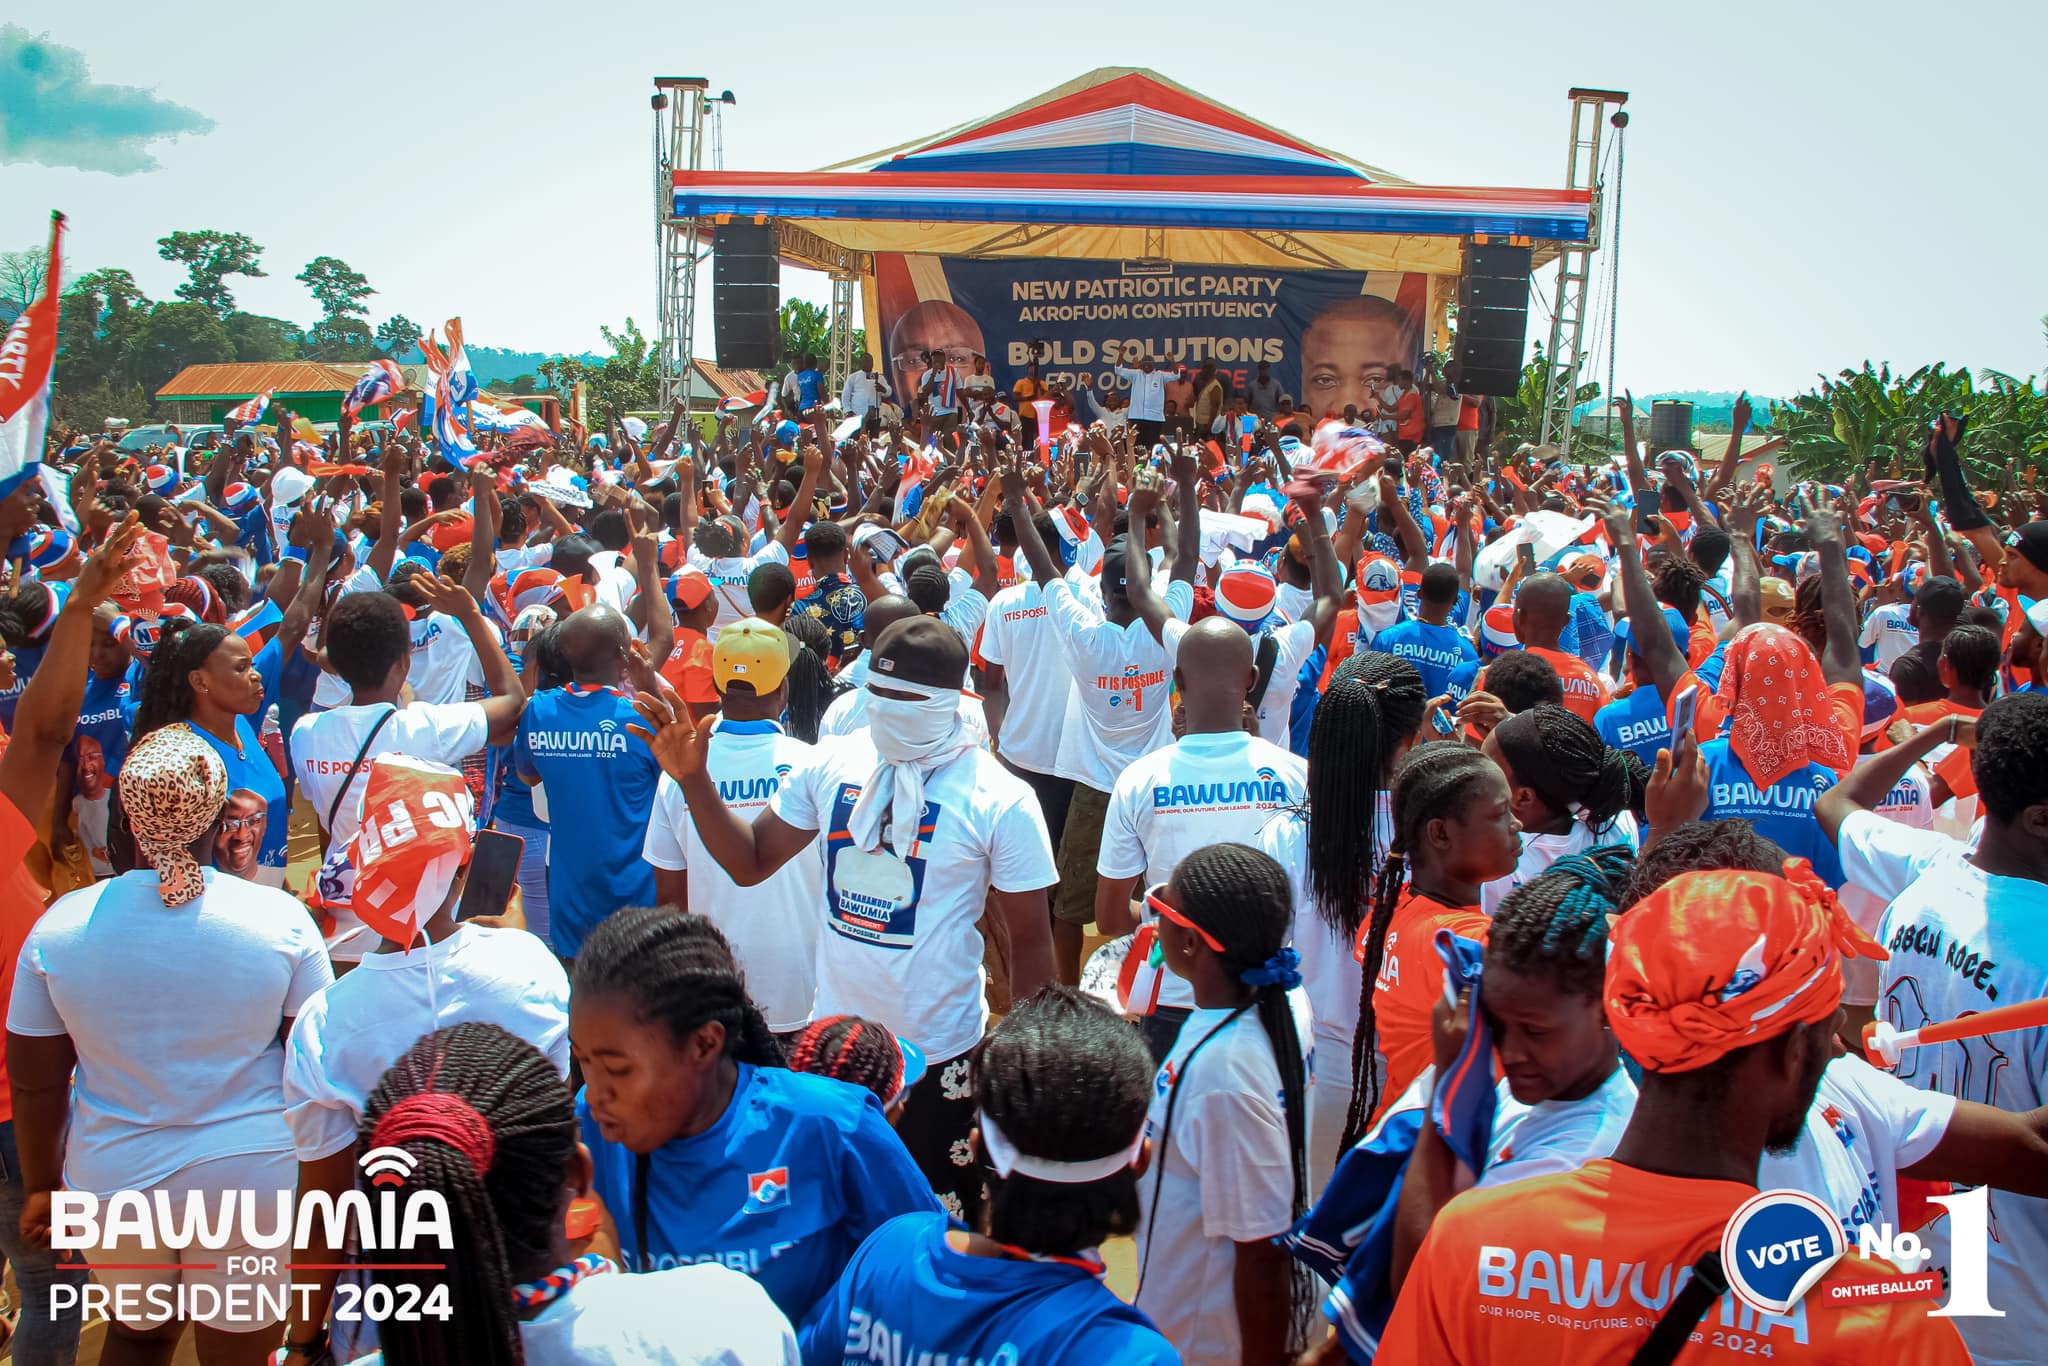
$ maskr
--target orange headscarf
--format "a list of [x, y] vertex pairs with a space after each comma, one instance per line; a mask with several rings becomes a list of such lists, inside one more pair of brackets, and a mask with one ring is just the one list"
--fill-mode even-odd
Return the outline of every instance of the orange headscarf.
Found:
[[1730, 718], [1730, 744], [1735, 755], [1759, 786], [1770, 786], [1807, 763], [1818, 763], [1840, 774], [1854, 762], [1846, 738], [1837, 727], [1818, 660], [1804, 640], [1783, 625], [1759, 624], [1742, 629], [1729, 644], [1717, 697]]
[[1733, 1051], [1832, 1016], [1843, 995], [1840, 957], [1888, 958], [1884, 949], [1850, 919], [1804, 859], [1786, 859], [1784, 877], [1754, 872], [1717, 870], [1686, 873], [1670, 881], [1617, 920], [1611, 933], [1605, 984], [1606, 1015], [1620, 1045], [1651, 1072], [1676, 1073], [1702, 1068]]

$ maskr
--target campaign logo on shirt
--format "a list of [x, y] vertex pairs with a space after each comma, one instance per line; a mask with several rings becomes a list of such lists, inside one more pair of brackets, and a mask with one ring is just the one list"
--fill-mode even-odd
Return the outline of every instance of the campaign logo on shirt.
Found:
[[536, 757], [552, 755], [579, 755], [603, 758], [629, 753], [627, 734], [614, 719], [606, 718], [597, 722], [594, 729], [564, 730], [533, 729], [526, 732], [525, 739]]
[[1208, 810], [1273, 809], [1286, 804], [1292, 799], [1288, 786], [1272, 768], [1260, 767], [1250, 778], [1224, 782], [1160, 784], [1152, 789], [1152, 803], [1155, 810], [1197, 809]]
[[885, 822], [883, 846], [871, 852], [855, 848], [849, 829], [850, 817], [863, 789], [848, 783], [837, 792], [827, 842], [827, 901], [829, 926], [840, 935], [884, 948], [907, 949], [915, 944], [917, 911], [926, 874], [926, 860], [921, 852], [928, 848], [942, 813], [939, 803], [925, 802], [911, 856], [902, 859], [890, 851]]
[[772, 775], [718, 781], [716, 786], [722, 800], [729, 805], [762, 805], [774, 797], [782, 782], [793, 769], [790, 764], [778, 764]]
[[790, 1184], [787, 1167], [777, 1167], [769, 1170], [748, 1175], [748, 1197], [745, 1212], [762, 1212], [788, 1205]]
[[1119, 676], [1101, 675], [1096, 678], [1096, 687], [1112, 694], [1109, 700], [1112, 709], [1127, 703], [1136, 711], [1143, 712], [1144, 689], [1160, 686], [1167, 682], [1168, 674], [1166, 670], [1144, 671], [1136, 664], [1126, 664]]

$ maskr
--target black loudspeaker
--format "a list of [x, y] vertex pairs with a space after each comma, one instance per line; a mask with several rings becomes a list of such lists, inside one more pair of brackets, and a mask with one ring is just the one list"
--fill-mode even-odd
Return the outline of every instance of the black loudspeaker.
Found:
[[1693, 444], [1693, 416], [1694, 406], [1691, 402], [1659, 400], [1652, 403], [1649, 431], [1649, 442], [1653, 452], [1691, 449]]
[[779, 267], [776, 230], [773, 223], [732, 222], [715, 226], [713, 261], [714, 316], [717, 362], [723, 368], [768, 369], [781, 358]]
[[1530, 247], [1466, 242], [1458, 292], [1458, 325], [1454, 355], [1461, 369], [1460, 391], [1475, 395], [1512, 396], [1518, 392], [1525, 346], [1532, 252]]

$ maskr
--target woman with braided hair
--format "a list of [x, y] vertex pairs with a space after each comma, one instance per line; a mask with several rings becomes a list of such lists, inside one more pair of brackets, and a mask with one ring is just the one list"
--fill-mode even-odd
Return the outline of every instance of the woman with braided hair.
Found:
[[834, 1015], [813, 1021], [788, 1042], [788, 1065], [793, 1071], [810, 1073], [861, 1086], [875, 1093], [893, 1123], [900, 1113], [904, 1097], [927, 1070], [927, 1062], [921, 1050], [876, 1021], [852, 1015]]
[[577, 1256], [568, 1225], [571, 1204], [591, 1192], [592, 1156], [579, 1141], [575, 1107], [554, 1066], [532, 1046], [495, 1025], [468, 1022], [428, 1035], [394, 1063], [367, 1101], [360, 1131], [361, 1149], [401, 1147], [415, 1160], [405, 1190], [437, 1192], [445, 1202], [457, 1255], [440, 1271], [372, 1270], [373, 1283], [417, 1287], [428, 1297], [445, 1287], [447, 1312], [380, 1324], [381, 1360], [387, 1366], [549, 1366], [595, 1361], [663, 1363], [732, 1362], [753, 1366], [794, 1366], [798, 1355], [791, 1325], [758, 1284], [716, 1263], [675, 1267], [646, 1277], [626, 1276], [598, 1253]]
[[725, 938], [709, 920], [662, 907], [620, 909], [587, 937], [572, 969], [569, 1034], [585, 1084], [576, 1109], [594, 1164], [594, 1189], [614, 1218], [625, 1264], [642, 1273], [710, 1259], [752, 1275], [791, 1320], [800, 1323], [868, 1233], [897, 1215], [939, 1206], [873, 1093], [858, 1086], [786, 1070], [782, 1051], [750, 997]]
[[1192, 985], [1195, 1003], [1156, 1079], [1147, 1128], [1154, 1147], [1150, 1172], [1139, 1182], [1137, 1304], [1193, 1366], [1280, 1366], [1304, 1350], [1315, 1297], [1287, 1253], [1272, 1241], [1306, 1211], [1308, 1107], [1303, 1043], [1291, 993], [1301, 983], [1296, 952], [1285, 947], [1294, 910], [1285, 873], [1269, 856], [1242, 844], [1221, 843], [1185, 856], [1167, 883], [1147, 893], [1167, 967]]
[[1109, 1366], [1173, 1366], [1182, 1359], [1145, 1316], [1105, 1287], [1101, 1243], [1136, 1229], [1153, 1063], [1144, 1038], [1113, 1010], [1070, 987], [1050, 984], [1014, 1008], [984, 1043], [976, 1076], [976, 1142], [993, 1175], [977, 1228], [963, 1228], [937, 1213], [908, 1214], [888, 1222], [864, 1243], [804, 1328], [804, 1358], [814, 1366], [863, 1366], [872, 1361], [878, 1325], [887, 1325], [891, 1359], [903, 1361], [1088, 1363]]
[[1632, 849], [1639, 843], [1637, 821], [1647, 793], [1650, 771], [1633, 752], [1608, 746], [1593, 726], [1561, 706], [1540, 706], [1507, 718], [1486, 737], [1481, 751], [1500, 767], [1512, 793], [1515, 816], [1527, 832], [1514, 870], [1482, 888], [1481, 907], [1492, 914], [1510, 891], [1538, 876], [1561, 857], [1602, 844], [1623, 844]]
[[[1637, 1096], [1606, 1023], [1602, 998], [1608, 923], [1634, 861], [1631, 849], [1613, 844], [1567, 856], [1539, 877], [1512, 892], [1493, 916], [1485, 950], [1479, 1002], [1502, 1078], [1487, 1163], [1475, 1184], [1488, 1187], [1533, 1176], [1574, 1170], [1588, 1159], [1610, 1155], [1627, 1123]], [[1392, 1287], [1397, 1289], [1436, 1213], [1459, 1189], [1456, 1159], [1434, 1125], [1425, 1123], [1403, 1181], [1395, 1229]], [[1463, 1046], [1469, 1015], [1463, 991], [1456, 1006], [1440, 1001], [1432, 1017], [1435, 1064], [1392, 1108], [1428, 1106], [1437, 1076], [1445, 1075]]]
[[1388, 794], [1395, 768], [1414, 743], [1428, 702], [1423, 677], [1413, 663], [1386, 653], [1368, 651], [1348, 657], [1336, 668], [1309, 733], [1305, 802], [1269, 818], [1253, 841], [1288, 873], [1295, 908], [1292, 934], [1312, 1015], [1315, 1070], [1309, 1157], [1310, 1191], [1319, 1191], [1337, 1162], [1352, 1079], [1352, 1042], [1357, 1024], [1362, 975], [1352, 948], [1372, 903], [1373, 885], [1393, 836]]
[[1382, 1109], [1412, 1083], [1431, 1058], [1431, 1010], [1442, 993], [1444, 968], [1431, 943], [1440, 928], [1471, 939], [1485, 940], [1488, 922], [1479, 904], [1482, 885], [1512, 872], [1521, 849], [1520, 824], [1512, 811], [1512, 796], [1500, 769], [1480, 751], [1458, 742], [1427, 743], [1412, 750], [1397, 771], [1391, 801], [1393, 836], [1375, 885], [1370, 918], [1361, 926], [1354, 951], [1362, 965], [1358, 1024], [1352, 1044], [1352, 1085], [1340, 1151], [1352, 1146]]

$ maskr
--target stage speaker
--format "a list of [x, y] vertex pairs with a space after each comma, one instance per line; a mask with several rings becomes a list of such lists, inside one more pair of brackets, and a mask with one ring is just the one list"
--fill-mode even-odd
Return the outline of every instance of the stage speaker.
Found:
[[1669, 450], [1688, 450], [1692, 448], [1693, 434], [1693, 403], [1684, 401], [1661, 400], [1652, 402], [1649, 430], [1650, 451], [1652, 455]]
[[1475, 395], [1511, 396], [1518, 392], [1526, 341], [1527, 311], [1532, 252], [1530, 247], [1466, 242], [1458, 292], [1458, 325], [1454, 357], [1460, 363], [1462, 392]]
[[732, 222], [715, 226], [713, 260], [714, 316], [717, 362], [722, 368], [767, 369], [781, 358], [779, 275], [776, 229], [773, 223]]

